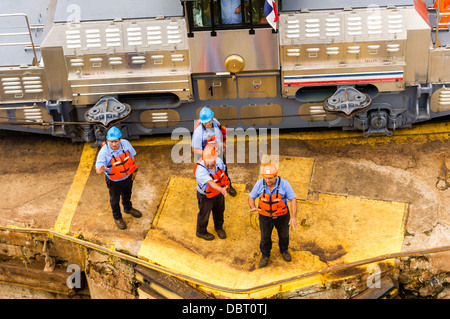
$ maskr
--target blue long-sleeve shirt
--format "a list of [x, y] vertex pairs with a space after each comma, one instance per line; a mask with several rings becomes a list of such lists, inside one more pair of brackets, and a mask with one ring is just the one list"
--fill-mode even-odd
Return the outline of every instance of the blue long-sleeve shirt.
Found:
[[[121, 139], [120, 142], [119, 149], [116, 151], [114, 151], [107, 142], [100, 150], [98, 154], [95, 166], [96, 169], [102, 167], [103, 164], [106, 168], [110, 165], [113, 154], [116, 158], [120, 157], [123, 152], [124, 151], [129, 153], [132, 159], [134, 159], [136, 152], [130, 143], [126, 139]], [[108, 178], [109, 178], [108, 172], [112, 171], [110, 167], [105, 173]], [[117, 182], [125, 179], [129, 176], [125, 176], [125, 177], [115, 180]]]

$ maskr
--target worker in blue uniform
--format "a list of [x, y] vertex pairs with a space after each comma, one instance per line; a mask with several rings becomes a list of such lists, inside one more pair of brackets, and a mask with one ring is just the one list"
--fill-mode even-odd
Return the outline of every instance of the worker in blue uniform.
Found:
[[223, 228], [224, 221], [225, 199], [228, 193], [229, 181], [225, 172], [227, 167], [219, 157], [214, 146], [208, 143], [203, 152], [202, 160], [197, 163], [194, 173], [197, 181], [197, 195], [199, 212], [197, 216], [197, 223], [196, 236], [206, 240], [212, 240], [216, 237], [207, 231], [207, 226], [209, 221], [209, 217], [212, 211], [213, 217], [214, 227], [220, 239], [226, 239], [226, 234]]
[[[219, 155], [226, 165], [225, 149], [226, 151], [226, 128], [214, 117], [214, 113], [209, 107], [203, 107], [199, 114], [199, 118], [194, 127], [191, 145], [195, 161], [197, 161], [202, 155], [203, 151], [207, 144], [214, 145]], [[234, 189], [230, 180], [229, 194], [234, 197], [238, 194], [235, 189]], [[226, 167], [226, 174], [228, 177], [228, 171]]]
[[[263, 166], [262, 171], [262, 179], [257, 181], [249, 195], [248, 202], [250, 208], [249, 212], [258, 211], [261, 237], [260, 242], [260, 248], [262, 256], [259, 265], [261, 268], [267, 266], [272, 248], [272, 233], [274, 226], [277, 230], [279, 241], [279, 248], [284, 260], [289, 262], [293, 259], [288, 251], [289, 241], [289, 224], [296, 230], [297, 224], [297, 206], [296, 195], [288, 181], [278, 176], [278, 169], [274, 163], [270, 162]], [[258, 207], [257, 208], [254, 201], [259, 197]], [[291, 207], [291, 213], [288, 206], [287, 200], [289, 200]]]
[[136, 176], [138, 170], [135, 160], [136, 151], [128, 141], [122, 138], [122, 133], [117, 127], [111, 127], [108, 131], [106, 137], [107, 140], [100, 150], [98, 154], [95, 166], [97, 175], [104, 173], [107, 186], [109, 190], [110, 200], [110, 204], [113, 216], [116, 226], [120, 229], [125, 229], [126, 225], [122, 217], [120, 206], [120, 198], [122, 198], [122, 204], [124, 208], [124, 212], [131, 215], [136, 218], [142, 217], [142, 213], [136, 209], [132, 207], [131, 197], [132, 193], [133, 182]]
[[222, 23], [225, 24], [238, 24], [242, 23], [242, 17], [241, 13], [242, 9], [241, 4], [241, 0], [222, 0], [221, 3], [221, 7]]

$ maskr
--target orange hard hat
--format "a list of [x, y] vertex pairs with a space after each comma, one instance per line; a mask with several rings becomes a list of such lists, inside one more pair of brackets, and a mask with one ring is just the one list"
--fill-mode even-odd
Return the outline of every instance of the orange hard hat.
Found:
[[270, 178], [276, 176], [278, 172], [278, 168], [271, 162], [269, 162], [263, 166], [262, 171], [261, 173], [264, 178]]
[[218, 153], [214, 145], [208, 144], [207, 144], [204, 149], [202, 154], [202, 158], [205, 162], [209, 162], [209, 163], [213, 162], [217, 159], [218, 155]]

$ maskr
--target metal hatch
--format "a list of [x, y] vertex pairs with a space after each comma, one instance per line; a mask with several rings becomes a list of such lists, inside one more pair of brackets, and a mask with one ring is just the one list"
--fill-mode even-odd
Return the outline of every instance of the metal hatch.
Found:
[[162, 1], [136, 0], [119, 1], [103, 0], [77, 0], [76, 2], [69, 0], [58, 0], [55, 16], [55, 22], [86, 21], [104, 20], [125, 19], [131, 19], [165, 17], [183, 17], [183, 9], [178, 0]]
[[415, 1], [411, 0], [379, 0], [375, 1], [371, 0], [355, 0], [327, 1], [321, 0], [322, 1], [313, 0], [302, 0], [300, 5], [298, 0], [282, 0], [281, 11], [299, 11], [303, 9], [315, 10], [332, 9], [357, 8], [364, 8], [372, 6], [385, 7], [390, 5], [401, 6], [413, 6]]

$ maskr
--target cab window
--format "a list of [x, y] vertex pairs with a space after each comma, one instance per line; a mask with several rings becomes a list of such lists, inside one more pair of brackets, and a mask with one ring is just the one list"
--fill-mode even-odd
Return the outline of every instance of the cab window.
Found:
[[208, 0], [197, 0], [187, 4], [189, 5], [187, 6], [191, 5], [192, 7], [193, 27], [196, 28], [211, 27], [212, 23], [211, 14], [211, 10], [210, 1]]
[[233, 29], [238, 28], [256, 28], [269, 26], [265, 18], [264, 11], [264, 0], [197, 0], [187, 2], [187, 7], [189, 23], [192, 31], [207, 30]]

